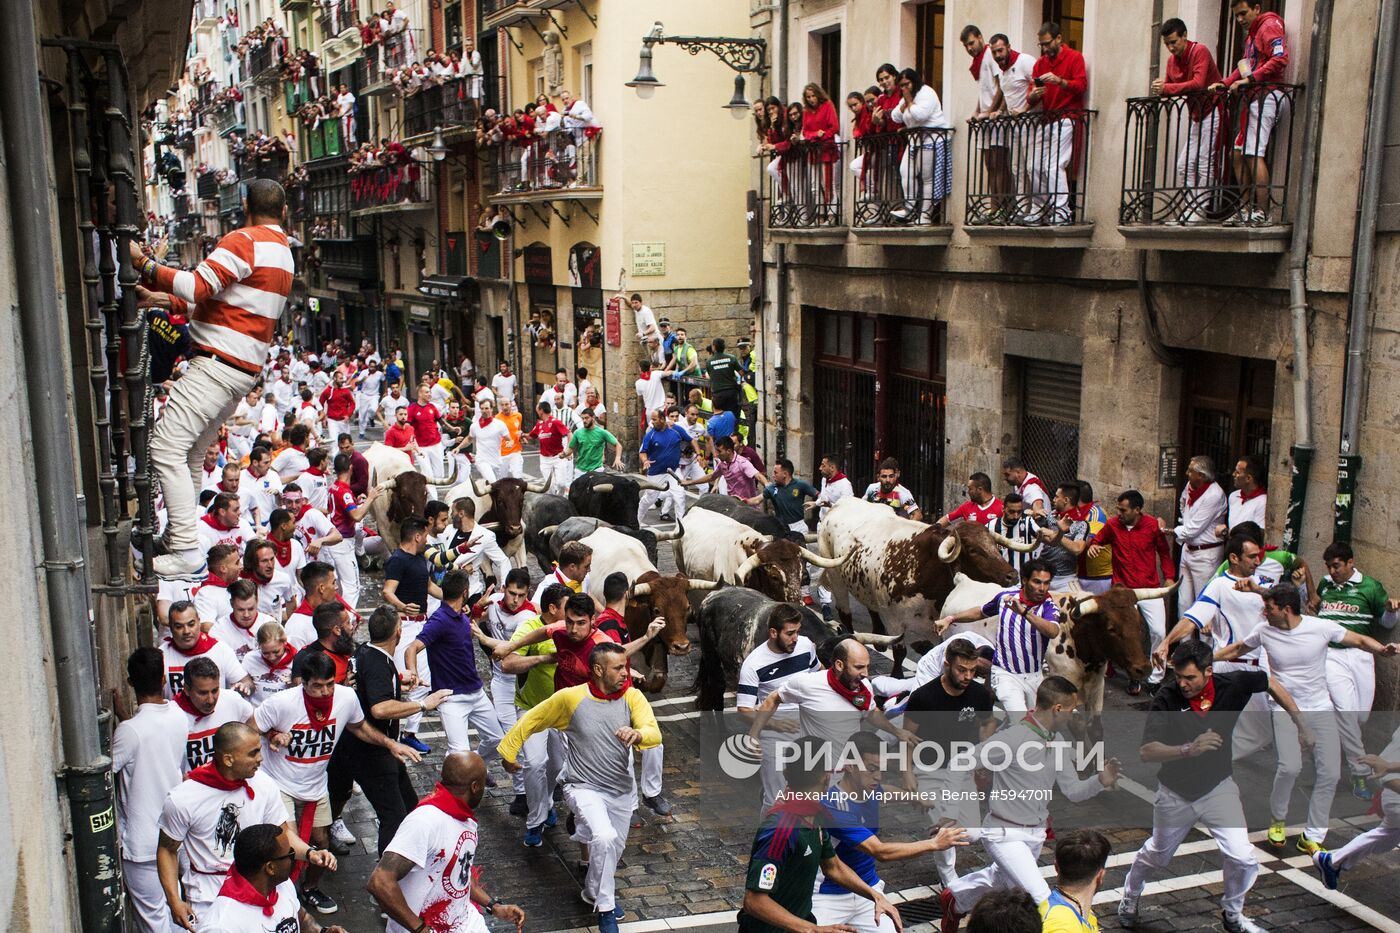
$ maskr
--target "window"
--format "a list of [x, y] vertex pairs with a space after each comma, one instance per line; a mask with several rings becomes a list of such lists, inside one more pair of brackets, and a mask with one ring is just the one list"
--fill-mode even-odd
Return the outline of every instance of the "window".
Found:
[[943, 37], [945, 22], [945, 3], [939, 0], [918, 5], [915, 10], [915, 67], [926, 84], [934, 88], [941, 100], [943, 94], [942, 79], [944, 59]]
[[838, 105], [844, 93], [841, 84], [841, 32], [839, 28], [819, 34], [820, 52], [820, 59], [818, 80], [821, 86]]
[[456, 51], [460, 53], [462, 49], [462, 4], [459, 0], [445, 4], [443, 14], [445, 46], [447, 52]]
[[[1217, 62], [1222, 74], [1227, 76], [1234, 70], [1239, 60], [1244, 57], [1245, 43], [1247, 30], [1236, 23], [1233, 14], [1234, 0], [1221, 0], [1221, 17], [1217, 50]], [[1262, 0], [1261, 11], [1284, 15], [1284, 0]], [[1203, 28], [1201, 34], [1206, 35]]]
[[1078, 51], [1083, 51], [1085, 8], [1085, 0], [1045, 0], [1043, 21], [1059, 23], [1065, 44]]
[[530, 72], [532, 76], [532, 89], [530, 100], [532, 101], [542, 94], [546, 94], [546, 80], [545, 76], [543, 58], [537, 58], [530, 63]]

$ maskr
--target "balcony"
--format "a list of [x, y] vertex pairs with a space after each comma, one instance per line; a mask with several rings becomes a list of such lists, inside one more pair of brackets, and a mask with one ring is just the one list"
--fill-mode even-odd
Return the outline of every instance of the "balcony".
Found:
[[221, 214], [227, 214], [241, 209], [243, 192], [241, 183], [236, 182], [232, 184], [220, 186], [218, 194], [219, 204], [219, 210]]
[[1094, 225], [1086, 221], [1084, 211], [1090, 166], [1091, 132], [1095, 111], [1068, 109], [1049, 112], [1033, 112], [970, 123], [967, 156], [967, 199], [964, 230], [976, 240], [998, 246], [1079, 247], [1087, 245]]
[[268, 179], [284, 183], [289, 171], [290, 154], [284, 150], [268, 152], [258, 155], [245, 155], [240, 176], [245, 179], [251, 178]]
[[320, 258], [321, 270], [326, 277], [344, 279], [366, 284], [377, 282], [379, 278], [379, 267], [376, 244], [374, 238], [362, 237], [349, 240], [318, 240], [316, 246]]
[[214, 172], [209, 172], [198, 177], [196, 187], [196, 193], [199, 200], [216, 200], [219, 196], [219, 186], [217, 177]]
[[242, 104], [227, 100], [225, 103], [209, 112], [207, 124], [221, 137], [226, 138], [234, 132], [245, 132], [245, 127], [242, 116]]
[[853, 188], [852, 229], [861, 242], [879, 244], [946, 245], [951, 236], [946, 200], [951, 192], [954, 130], [950, 128], [915, 128], [896, 133], [870, 135], [851, 141], [849, 148], [855, 154], [849, 166]]
[[355, 28], [356, 13], [354, 0], [335, 0], [328, 5], [322, 7], [322, 11], [317, 19], [321, 32], [323, 42], [329, 41], [347, 30]]
[[338, 118], [323, 119], [314, 129], [303, 125], [298, 134], [304, 145], [303, 154], [307, 161], [346, 154], [348, 148], [341, 138], [341, 122]]
[[381, 43], [366, 47], [363, 54], [356, 62], [361, 93], [365, 95], [385, 94], [392, 91], [391, 72], [411, 63], [409, 34], [412, 33], [413, 47], [421, 51], [424, 47], [422, 29], [415, 29], [411, 27], [397, 34], [385, 36]]
[[178, 195], [172, 195], [173, 217], [178, 221], [184, 220], [193, 216], [193, 211], [190, 199], [187, 194], [180, 194]]
[[351, 211], [354, 216], [426, 208], [434, 206], [435, 190], [435, 163], [413, 161], [406, 165], [365, 169], [351, 178]]
[[1288, 203], [1293, 135], [1292, 113], [1302, 87], [1294, 85], [1246, 85], [1239, 94], [1226, 91], [1128, 99], [1122, 187], [1118, 229], [1133, 247], [1153, 249], [1249, 253], [1281, 253], [1292, 239]]
[[280, 0], [279, 6], [282, 11], [293, 11], [306, 8], [310, 6], [310, 0]]
[[496, 147], [494, 194], [487, 197], [491, 203], [544, 202], [558, 200], [594, 200], [603, 197], [598, 165], [601, 135], [575, 137], [571, 132], [558, 131], [522, 147], [507, 143]]
[[406, 139], [431, 134], [435, 127], [441, 127], [446, 134], [453, 130], [470, 130], [477, 116], [476, 102], [467, 94], [467, 82], [462, 78], [439, 85], [426, 87], [403, 100], [403, 134]]
[[277, 79], [280, 75], [280, 67], [281, 57], [278, 49], [281, 40], [274, 39], [249, 49], [244, 58], [243, 80], [247, 82], [268, 83]]
[[197, 0], [194, 4], [194, 16], [197, 27], [215, 25], [223, 14], [221, 4], [216, 0]]
[[[785, 151], [768, 161], [765, 167], [769, 190], [768, 224], [771, 230], [795, 233], [795, 239], [807, 243], [836, 243], [845, 241], [847, 230], [843, 209], [844, 176], [846, 172], [847, 143], [828, 140], [815, 140], [807, 143], [792, 143]], [[883, 159], [890, 155], [882, 150], [878, 155]], [[870, 166], [879, 174], [876, 163]]]
[[543, 19], [546, 14], [542, 8], [543, 4], [529, 0], [482, 0], [481, 6], [483, 31], [518, 25], [530, 19]]

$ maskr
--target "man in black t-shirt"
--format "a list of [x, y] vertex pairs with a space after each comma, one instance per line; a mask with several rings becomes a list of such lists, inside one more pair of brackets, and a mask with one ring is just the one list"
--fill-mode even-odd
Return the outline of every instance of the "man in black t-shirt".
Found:
[[[416, 806], [418, 799], [403, 763], [386, 749], [366, 744], [347, 732], [336, 749], [328, 775], [329, 789], [333, 813], [338, 816], [351, 794], [351, 782], [358, 782], [379, 819], [378, 848], [381, 855], [408, 812]], [[440, 690], [419, 701], [404, 700], [394, 653], [402, 634], [399, 613], [390, 607], [379, 607], [368, 621], [370, 641], [356, 648], [354, 656], [357, 673], [355, 689], [367, 721], [387, 736], [399, 741], [400, 720], [436, 708], [452, 691]]]
[[1136, 855], [1127, 877], [1118, 909], [1120, 925], [1129, 929], [1137, 924], [1139, 898], [1151, 874], [1167, 865], [1174, 852], [1196, 823], [1201, 823], [1217, 842], [1224, 862], [1222, 907], [1226, 933], [1255, 933], [1263, 929], [1243, 915], [1244, 900], [1259, 871], [1254, 848], [1249, 839], [1238, 788], [1232, 777], [1232, 733], [1241, 712], [1256, 693], [1268, 692], [1282, 709], [1298, 722], [1300, 741], [1310, 745], [1312, 739], [1287, 691], [1264, 671], [1245, 670], [1213, 674], [1211, 647], [1195, 639], [1179, 642], [1170, 659], [1177, 678], [1154, 695], [1140, 752], [1143, 761], [1161, 763], [1158, 791], [1154, 801], [1153, 834]]
[[[980, 825], [979, 797], [971, 765], [956, 765], [954, 755], [964, 754], [994, 731], [993, 696], [989, 688], [976, 680], [979, 656], [977, 648], [967, 639], [954, 638], [945, 649], [943, 674], [912, 692], [905, 708], [904, 727], [917, 734], [920, 740], [915, 759], [919, 795], [934, 826], [948, 822], [967, 827]], [[955, 849], [949, 848], [932, 853], [942, 882], [946, 885], [956, 878]]]
[[710, 349], [712, 355], [705, 365], [705, 370], [710, 379], [712, 402], [715, 411], [729, 411], [738, 414], [740, 403], [739, 381], [741, 374], [741, 369], [738, 359], [725, 351], [726, 345], [724, 339], [717, 337], [712, 342]]

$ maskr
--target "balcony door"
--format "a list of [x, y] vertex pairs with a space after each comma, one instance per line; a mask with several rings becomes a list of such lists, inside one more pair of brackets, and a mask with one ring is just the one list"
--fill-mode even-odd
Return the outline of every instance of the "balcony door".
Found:
[[1254, 454], [1270, 463], [1275, 374], [1275, 361], [1198, 352], [1193, 354], [1193, 365], [1186, 371], [1183, 389], [1183, 467], [1181, 480], [1184, 484], [1184, 462], [1190, 456], [1205, 455], [1213, 459], [1218, 479], [1227, 490], [1231, 487], [1230, 475], [1237, 460], [1247, 454]]

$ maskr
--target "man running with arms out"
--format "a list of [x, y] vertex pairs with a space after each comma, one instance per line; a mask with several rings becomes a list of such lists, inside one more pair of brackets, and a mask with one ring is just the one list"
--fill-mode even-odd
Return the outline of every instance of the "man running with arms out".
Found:
[[613, 469], [619, 471], [623, 469], [620, 444], [615, 436], [596, 423], [594, 411], [585, 407], [580, 413], [582, 427], [571, 434], [561, 456], [572, 461], [577, 474], [596, 472], [603, 468], [605, 447], [609, 445], [614, 446]]
[[[147, 289], [173, 296], [171, 300], [182, 311], [191, 303], [190, 334], [195, 350], [184, 375], [177, 381], [150, 439], [151, 465], [160, 482], [167, 512], [167, 527], [164, 542], [167, 553], [154, 558], [154, 572], [166, 578], [187, 578], [202, 572], [203, 562], [196, 534], [196, 491], [203, 452], [215, 439], [220, 427], [258, 380], [278, 321], [285, 307], [294, 274], [293, 257], [280, 224], [287, 204], [283, 187], [268, 179], [249, 180], [244, 208], [249, 224], [224, 236], [211, 254], [192, 271], [178, 271], [145, 256], [133, 240], [130, 257]], [[158, 299], [145, 289], [137, 287], [143, 305]]]
[[527, 915], [519, 906], [503, 903], [490, 896], [477, 880], [474, 865], [480, 830], [473, 811], [480, 805], [487, 782], [486, 764], [480, 756], [470, 751], [452, 753], [445, 757], [440, 778], [435, 787], [402, 822], [365, 887], [388, 914], [386, 933], [487, 933], [482, 911], [521, 930]]

